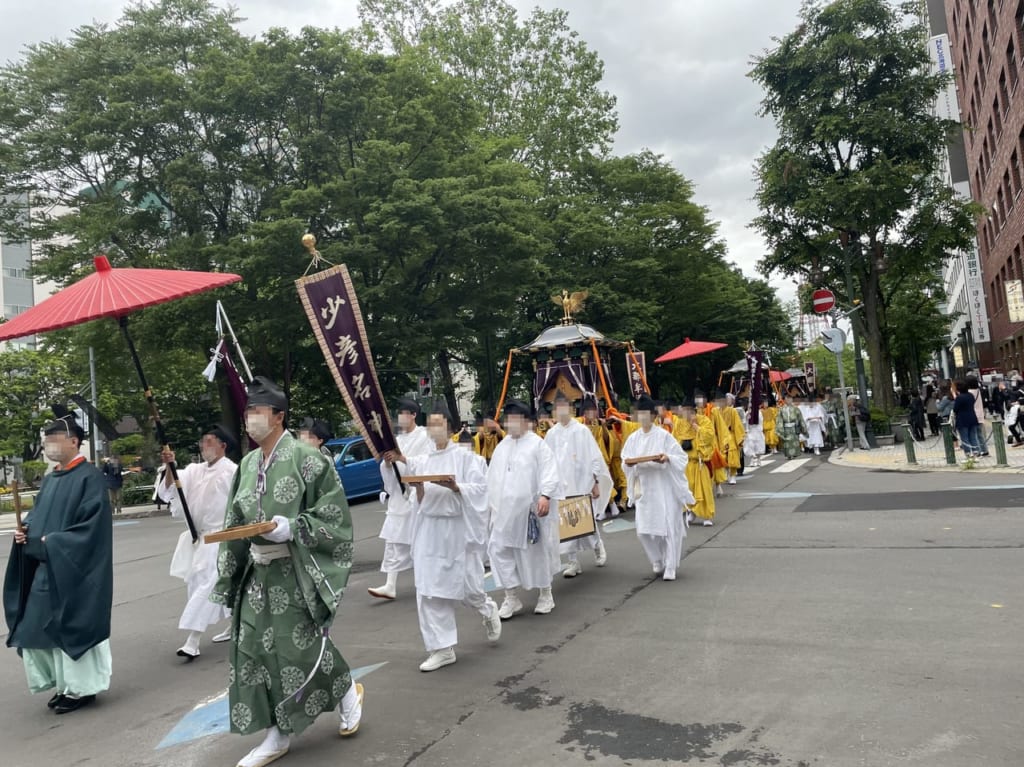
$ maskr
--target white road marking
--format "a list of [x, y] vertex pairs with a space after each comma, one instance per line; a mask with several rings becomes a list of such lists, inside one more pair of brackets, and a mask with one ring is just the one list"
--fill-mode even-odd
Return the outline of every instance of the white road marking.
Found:
[[771, 473], [789, 473], [798, 469], [810, 461], [810, 458], [804, 458], [800, 459], [795, 459], [787, 461], [778, 467], [773, 469]]

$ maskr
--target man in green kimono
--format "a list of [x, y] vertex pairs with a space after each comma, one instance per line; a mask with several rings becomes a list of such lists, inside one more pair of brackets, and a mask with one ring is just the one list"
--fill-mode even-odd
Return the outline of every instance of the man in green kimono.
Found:
[[97, 694], [109, 689], [112, 662], [109, 644], [112, 601], [112, 518], [106, 482], [101, 472], [78, 453], [85, 433], [66, 409], [55, 405], [56, 419], [44, 428], [44, 454], [57, 468], [44, 478], [23, 529], [16, 532], [3, 589], [4, 610], [9, 631], [7, 646], [17, 648], [24, 664], [30, 690], [33, 694], [57, 688], [47, 705], [58, 714], [69, 713], [93, 702]]
[[210, 599], [231, 607], [234, 638], [230, 655], [230, 725], [233, 732], [246, 735], [266, 729], [266, 740], [238, 763], [239, 767], [262, 767], [287, 754], [291, 735], [301, 734], [322, 712], [338, 709], [340, 736], [352, 736], [358, 728], [362, 709], [362, 685], [354, 684], [345, 661], [327, 634], [339, 605], [352, 565], [353, 531], [345, 494], [331, 461], [318, 450], [292, 437], [285, 429], [288, 405], [284, 392], [267, 378], [257, 376], [247, 389], [246, 432], [260, 446], [241, 459], [226, 510], [225, 528], [272, 520], [276, 529], [257, 537], [222, 542], [218, 556], [219, 580]]
[[805, 434], [807, 429], [802, 413], [789, 396], [781, 395], [780, 404], [776, 422], [776, 430], [782, 445], [784, 454], [788, 460], [800, 456], [800, 435]]

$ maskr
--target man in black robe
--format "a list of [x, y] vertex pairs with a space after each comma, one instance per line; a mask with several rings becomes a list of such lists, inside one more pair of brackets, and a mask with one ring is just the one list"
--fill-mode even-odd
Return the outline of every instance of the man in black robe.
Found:
[[59, 714], [72, 712], [94, 701], [97, 693], [108, 690], [111, 672], [110, 633], [112, 598], [112, 517], [106, 483], [102, 473], [79, 453], [85, 432], [64, 408], [54, 407], [57, 418], [44, 429], [44, 451], [47, 458], [58, 465], [43, 480], [23, 529], [16, 532], [3, 587], [3, 604], [8, 629], [7, 646], [16, 648], [23, 660], [30, 690], [35, 693], [56, 689], [47, 706]]

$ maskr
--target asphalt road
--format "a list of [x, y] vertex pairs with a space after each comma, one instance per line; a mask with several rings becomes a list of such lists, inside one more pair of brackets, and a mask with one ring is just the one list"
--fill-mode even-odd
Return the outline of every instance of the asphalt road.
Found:
[[[1021, 713], [1024, 693], [1024, 478], [959, 473], [901, 474], [837, 468], [813, 457], [794, 471], [779, 473], [780, 459], [742, 480], [720, 504], [716, 527], [692, 529], [678, 581], [653, 580], [634, 533], [619, 521], [605, 531], [610, 564], [599, 570], [585, 557], [582, 577], [555, 582], [556, 611], [547, 616], [521, 615], [506, 623], [501, 643], [489, 647], [476, 614], [461, 613], [458, 663], [428, 675], [417, 671], [423, 653], [409, 575], [400, 599], [390, 604], [370, 599], [365, 588], [378, 582], [380, 507], [375, 501], [353, 506], [357, 532], [356, 565], [333, 636], [352, 667], [364, 669], [367, 695], [362, 728], [353, 740], [338, 740], [333, 716], [323, 716], [278, 764], [324, 765], [637, 765], [666, 763], [840, 767], [902, 765], [937, 767], [1024, 765]], [[120, 524], [115, 530], [114, 681], [95, 706], [60, 718], [45, 709], [46, 696], [29, 696], [20, 662], [10, 649], [0, 658], [0, 763], [5, 767], [44, 765], [230, 767], [259, 741], [219, 732], [216, 697], [226, 689], [227, 646], [204, 644], [201, 659], [186, 665], [174, 653], [183, 638], [175, 628], [185, 591], [166, 571], [179, 524], [165, 517]], [[5, 565], [9, 535], [0, 536]]]

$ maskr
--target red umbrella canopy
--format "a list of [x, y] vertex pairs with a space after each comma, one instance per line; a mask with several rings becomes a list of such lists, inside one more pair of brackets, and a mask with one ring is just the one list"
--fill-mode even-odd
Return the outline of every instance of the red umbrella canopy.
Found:
[[779, 371], [772, 370], [770, 373], [770, 381], [773, 383], [778, 383], [793, 378], [790, 374], [784, 371]]
[[162, 269], [112, 268], [106, 256], [101, 255], [94, 258], [95, 272], [51, 296], [41, 303], [0, 325], [0, 341], [27, 336], [72, 326], [105, 317], [120, 318], [142, 308], [170, 301], [239, 281], [241, 277], [235, 274]]
[[727, 344], [718, 342], [694, 341], [686, 337], [683, 343], [670, 351], [662, 355], [655, 360], [656, 364], [685, 358], [721, 349], [727, 347]]

